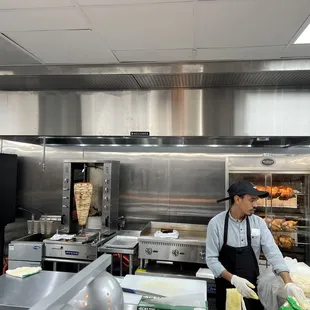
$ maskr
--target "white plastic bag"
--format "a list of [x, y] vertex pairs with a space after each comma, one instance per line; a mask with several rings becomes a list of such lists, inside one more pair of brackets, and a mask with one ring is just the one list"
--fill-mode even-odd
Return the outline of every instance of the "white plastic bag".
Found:
[[294, 283], [301, 287], [304, 292], [305, 296], [308, 298], [310, 298], [310, 267], [304, 263], [297, 263], [291, 270], [291, 277]]
[[[268, 267], [264, 272], [262, 272], [258, 280], [258, 282], [257, 289], [260, 300], [265, 309], [272, 310], [278, 310], [279, 308], [278, 300], [278, 296], [282, 295], [284, 291], [284, 284], [282, 279], [274, 274], [272, 270], [272, 267]], [[285, 298], [284, 296], [284, 300], [285, 302]]]
[[[271, 267], [262, 272], [258, 280], [258, 284], [257, 286], [259, 298], [265, 309], [272, 310], [278, 310], [281, 305], [285, 302], [286, 294], [284, 287], [284, 283], [280, 276], [275, 275]], [[310, 298], [310, 267], [303, 263], [297, 262], [297, 260], [286, 257], [285, 262], [290, 272], [291, 277], [293, 281], [303, 289], [306, 296]]]

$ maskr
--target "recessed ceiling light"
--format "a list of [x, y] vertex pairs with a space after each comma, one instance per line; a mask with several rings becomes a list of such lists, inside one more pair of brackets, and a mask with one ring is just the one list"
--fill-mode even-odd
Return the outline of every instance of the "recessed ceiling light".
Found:
[[294, 43], [295, 44], [310, 44], [310, 23], [306, 28], [300, 35]]
[[258, 137], [257, 136], [256, 141], [261, 142], [268, 142], [269, 141], [269, 137]]

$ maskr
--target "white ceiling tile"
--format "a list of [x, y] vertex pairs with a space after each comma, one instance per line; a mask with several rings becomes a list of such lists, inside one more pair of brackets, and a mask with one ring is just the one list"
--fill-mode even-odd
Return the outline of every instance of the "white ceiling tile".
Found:
[[61, 7], [69, 7], [74, 6], [73, 0], [0, 0], [0, 9], [11, 9], [32, 8], [42, 8]]
[[0, 66], [8, 66], [21, 65], [38, 64], [39, 62], [18, 47], [14, 44], [10, 43], [7, 39], [0, 37]]
[[310, 44], [304, 44], [300, 45], [291, 45], [286, 48], [283, 52], [281, 56], [283, 57], [292, 58], [296, 57], [300, 58], [305, 57], [310, 57]]
[[34, 32], [12, 32], [6, 33], [6, 35], [47, 64], [93, 64], [116, 63], [117, 61], [113, 54], [106, 46], [102, 40], [93, 32], [89, 30], [79, 30], [77, 31], [56, 31]]
[[113, 51], [113, 52], [120, 62], [172, 62], [185, 61], [189, 61], [193, 60], [192, 57], [192, 49], [185, 49], [181, 50], [164, 50], [132, 51]]
[[145, 4], [156, 3], [177, 2], [188, 2], [192, 0], [77, 0], [78, 3], [83, 6], [96, 5], [111, 5], [136, 4], [147, 3]]
[[284, 45], [288, 44], [290, 40], [306, 19], [310, 13], [310, 0], [277, 0], [269, 1], [265, 0], [255, 1], [245, 1], [202, 1], [197, 3], [195, 7], [195, 48], [206, 48], [262, 46], [273, 45]]
[[188, 2], [181, 3], [173, 3], [125, 6], [115, 6], [83, 7], [84, 12], [86, 13], [94, 27], [100, 32], [110, 48], [113, 50], [135, 50], [172, 49], [193, 48], [193, 4]]
[[272, 59], [279, 59], [281, 56], [281, 52], [284, 50], [285, 46], [269, 46], [265, 47], [259, 47], [237, 48], [215, 49], [197, 49], [197, 56], [196, 60], [204, 61], [219, 60], [249, 60]]
[[49, 9], [29, 9], [7, 10], [0, 10], [0, 32], [11, 31], [21, 31], [44, 30], [55, 30], [78, 29], [88, 29], [89, 25], [86, 18], [78, 9], [74, 8], [51, 8]]

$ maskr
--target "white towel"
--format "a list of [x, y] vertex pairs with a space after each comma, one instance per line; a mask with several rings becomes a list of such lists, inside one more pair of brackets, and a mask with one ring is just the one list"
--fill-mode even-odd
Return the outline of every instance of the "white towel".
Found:
[[75, 236], [75, 234], [55, 234], [49, 239], [54, 241], [65, 240], [70, 240], [74, 238]]
[[154, 234], [154, 237], [158, 238], [171, 239], [178, 239], [179, 237], [179, 232], [177, 230], [173, 230], [173, 232], [169, 233], [164, 233], [160, 231], [156, 231]]
[[11, 276], [21, 278], [25, 278], [38, 273], [43, 269], [40, 267], [18, 267], [18, 268], [10, 270], [7, 270], [6, 273], [7, 274]]

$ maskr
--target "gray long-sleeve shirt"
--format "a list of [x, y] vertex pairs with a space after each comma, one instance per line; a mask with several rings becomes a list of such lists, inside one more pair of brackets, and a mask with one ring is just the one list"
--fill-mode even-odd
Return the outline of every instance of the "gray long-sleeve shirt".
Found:
[[[249, 221], [251, 229], [251, 244], [258, 262], [259, 258], [262, 249], [267, 259], [272, 266], [275, 273], [278, 274], [281, 272], [289, 270], [285, 263], [283, 256], [275, 242], [271, 233], [263, 219], [255, 215], [249, 216]], [[225, 269], [218, 259], [220, 251], [223, 245], [224, 240], [224, 228], [225, 218], [227, 211], [224, 211], [211, 219], [207, 228], [206, 253], [206, 263], [213, 273], [215, 277], [219, 277]], [[229, 212], [229, 215], [227, 241], [227, 245], [234, 247], [242, 247], [247, 246], [247, 239], [246, 220], [240, 221], [233, 218]]]

